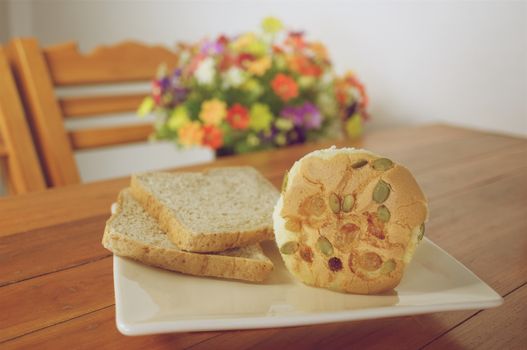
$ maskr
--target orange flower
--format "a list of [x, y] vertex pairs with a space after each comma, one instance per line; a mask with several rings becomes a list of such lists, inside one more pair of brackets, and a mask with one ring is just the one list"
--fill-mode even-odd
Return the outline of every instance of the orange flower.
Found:
[[203, 128], [204, 135], [203, 138], [203, 145], [207, 146], [215, 150], [219, 148], [223, 145], [223, 134], [221, 130], [215, 126], [211, 125], [205, 125]]
[[285, 40], [285, 44], [288, 45], [292, 47], [296, 50], [301, 50], [306, 47], [306, 42], [305, 42], [303, 37], [303, 33], [299, 32], [290, 32], [288, 36]]
[[272, 48], [273, 53], [282, 53], [285, 51], [282, 49], [283, 48], [277, 45], [273, 45]]
[[347, 91], [348, 89], [348, 85], [344, 79], [335, 79], [334, 86], [335, 84], [335, 92], [337, 100], [341, 106], [344, 106], [348, 104], [350, 99], [349, 95]]
[[364, 85], [357, 78], [352, 72], [348, 72], [345, 78], [350, 85], [353, 86], [358, 90], [361, 97], [361, 101], [360, 105], [362, 109], [368, 108], [367, 107], [369, 102], [368, 94], [367, 96]]
[[202, 128], [200, 123], [196, 121], [192, 121], [194, 122], [189, 122], [180, 127], [178, 131], [178, 136], [180, 144], [187, 147], [196, 145], [200, 145], [203, 139], [204, 134], [204, 130]]
[[298, 90], [298, 86], [294, 80], [290, 77], [284, 74], [280, 73], [274, 77], [271, 83], [274, 92], [278, 96], [285, 102], [286, 102], [298, 96], [299, 91]]
[[239, 129], [241, 130], [245, 129], [249, 126], [250, 118], [247, 108], [236, 102], [228, 111], [227, 116], [227, 120], [231, 127], [235, 129]]
[[248, 64], [248, 66], [247, 70], [251, 73], [258, 76], [262, 76], [271, 66], [271, 59], [268, 55], [257, 60], [253, 61]]
[[312, 42], [310, 45], [311, 50], [312, 50], [317, 58], [327, 62], [329, 61], [329, 56], [326, 47], [320, 42]]
[[312, 76], [320, 76], [322, 72], [321, 68], [306, 57], [301, 55], [287, 56], [288, 65], [291, 70], [303, 75]]
[[232, 55], [228, 53], [226, 53], [220, 58], [219, 62], [218, 67], [220, 71], [225, 71], [227, 70], [234, 65], [235, 65], [236, 61], [235, 57]]

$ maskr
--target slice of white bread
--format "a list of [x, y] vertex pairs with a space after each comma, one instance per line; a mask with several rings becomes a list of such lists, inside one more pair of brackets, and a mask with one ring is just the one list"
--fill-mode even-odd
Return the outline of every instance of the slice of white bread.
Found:
[[183, 250], [195, 252], [216, 252], [238, 247], [247, 246], [265, 240], [273, 239], [272, 211], [280, 195], [277, 189], [256, 170], [251, 167], [225, 167], [211, 169], [205, 172], [171, 173], [149, 173], [133, 175], [131, 181], [132, 196], [154, 217], [173, 243]]
[[273, 264], [264, 254], [259, 244], [212, 254], [191, 253], [180, 250], [173, 243], [169, 241], [165, 233], [161, 229], [155, 219], [150, 216], [132, 196], [129, 189], [124, 189], [119, 196], [117, 209], [107, 222], [102, 242], [103, 246], [117, 255], [134, 259], [143, 263], [171, 270], [193, 275], [236, 279], [256, 282], [262, 281], [269, 275], [273, 268]]

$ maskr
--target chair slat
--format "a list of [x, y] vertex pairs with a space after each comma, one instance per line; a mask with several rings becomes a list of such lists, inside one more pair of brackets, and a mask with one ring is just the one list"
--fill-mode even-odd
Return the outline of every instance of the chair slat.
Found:
[[144, 94], [136, 94], [132, 95], [97, 96], [91, 97], [79, 97], [63, 98], [59, 101], [61, 109], [65, 118], [74, 118], [99, 117], [99, 114], [107, 114], [127, 112], [131, 112], [136, 111], [141, 102], [145, 96]]
[[49, 183], [53, 186], [59, 186], [80, 183], [80, 178], [71, 147], [54, 91], [53, 85], [48, 70], [47, 65], [36, 40], [32, 39], [13, 39], [8, 48], [8, 53], [13, 64], [13, 68], [19, 80], [26, 105], [29, 119], [32, 129], [37, 136], [36, 140], [42, 159]]
[[7, 157], [8, 153], [7, 152], [7, 148], [4, 146], [6, 145], [0, 144], [0, 158], [4, 158]]
[[154, 75], [160, 63], [165, 62], [169, 68], [173, 68], [177, 62], [177, 54], [161, 46], [149, 46], [134, 42], [126, 42], [110, 47], [103, 46], [86, 55], [80, 53], [76, 44], [72, 42], [43, 49], [53, 82], [58, 86], [125, 82], [142, 81], [149, 81]]
[[133, 111], [139, 106], [143, 96], [138, 92], [132, 92], [117, 96], [86, 96], [57, 98], [55, 87], [94, 84], [100, 85], [130, 82], [151, 81], [161, 63], [166, 62], [168, 69], [172, 69], [178, 62], [176, 53], [160, 46], [150, 46], [132, 42], [126, 42], [112, 46], [98, 48], [87, 54], [80, 53], [75, 42], [42, 49], [35, 38], [16, 38], [10, 41], [9, 52], [15, 63], [16, 72], [19, 76], [21, 89], [27, 102], [31, 125], [37, 138], [49, 184], [53, 186], [61, 186], [80, 182], [79, 170], [75, 162], [74, 151], [78, 150], [145, 141], [154, 128], [150, 125], [140, 125], [93, 128], [67, 131], [63, 121], [68, 118], [82, 118], [107, 114]]
[[27, 122], [24, 109], [21, 102], [7, 57], [3, 48], [0, 48], [0, 133], [2, 140], [0, 143], [0, 157], [8, 157], [6, 162], [9, 188], [14, 193], [22, 193], [43, 190], [47, 187], [40, 163]]
[[152, 125], [132, 125], [134, 126], [129, 126], [106, 128], [93, 128], [70, 131], [69, 135], [71, 143], [74, 149], [82, 149], [93, 148], [137, 142], [146, 141], [153, 130]]

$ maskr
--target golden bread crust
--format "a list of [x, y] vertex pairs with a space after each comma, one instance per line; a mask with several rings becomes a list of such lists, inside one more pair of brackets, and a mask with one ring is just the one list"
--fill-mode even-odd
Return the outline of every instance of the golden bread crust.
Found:
[[428, 210], [426, 198], [412, 175], [406, 168], [387, 159], [363, 150], [345, 149], [331, 149], [311, 153], [296, 163], [289, 174], [288, 182], [274, 212], [275, 237], [285, 263], [290, 272], [306, 284], [346, 292], [365, 294], [378, 293], [396, 288], [402, 278], [405, 266], [411, 257], [420, 231], [428, 216]]

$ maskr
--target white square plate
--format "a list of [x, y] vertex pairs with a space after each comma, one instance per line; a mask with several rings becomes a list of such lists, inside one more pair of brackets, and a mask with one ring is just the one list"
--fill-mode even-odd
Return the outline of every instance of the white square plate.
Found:
[[128, 259], [114, 256], [114, 277], [117, 327], [123, 334], [130, 335], [176, 332], [281, 327], [398, 316], [465, 309], [480, 309], [498, 306], [504, 301], [497, 293], [465, 267], [428, 239], [423, 239], [399, 286], [389, 294], [369, 296], [344, 294], [317, 288], [309, 287], [295, 281], [288, 273], [273, 242], [267, 242], [262, 246], [275, 265], [275, 269], [265, 284], [257, 284], [211, 278], [194, 277], [147, 266]]

